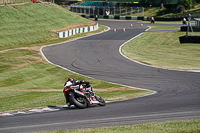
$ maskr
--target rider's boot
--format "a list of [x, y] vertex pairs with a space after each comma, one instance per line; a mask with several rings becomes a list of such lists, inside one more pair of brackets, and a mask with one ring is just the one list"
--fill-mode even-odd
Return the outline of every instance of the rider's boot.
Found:
[[72, 106], [71, 105], [70, 102], [67, 103], [68, 107]]

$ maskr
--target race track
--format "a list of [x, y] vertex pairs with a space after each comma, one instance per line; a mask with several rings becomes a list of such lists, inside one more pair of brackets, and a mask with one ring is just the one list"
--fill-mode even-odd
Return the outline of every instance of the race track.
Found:
[[[21, 132], [38, 131], [62, 129], [70, 129], [87, 128], [108, 126], [129, 125], [152, 122], [159, 122], [177, 120], [187, 120], [200, 119], [200, 73], [196, 72], [178, 71], [164, 69], [142, 65], [127, 59], [120, 54], [119, 48], [122, 44], [141, 33], [145, 31], [150, 24], [146, 24], [142, 27], [135, 21], [108, 21], [102, 20], [97, 23], [108, 26], [112, 29], [104, 33], [91, 36], [66, 43], [44, 47], [42, 51], [48, 61], [73, 71], [93, 78], [125, 85], [140, 88], [153, 90], [157, 92], [156, 94], [140, 98], [131, 99], [129, 100], [116, 102], [107, 104], [105, 107], [93, 107], [85, 109], [81, 109], [71, 108], [64, 110], [54, 112], [42, 113], [38, 113], [27, 115], [19, 115], [0, 118], [0, 132], [4, 133], [9, 132]], [[113, 28], [117, 28], [117, 32], [113, 32]], [[124, 27], [127, 32], [122, 32]], [[132, 22], [133, 27], [129, 27]]]

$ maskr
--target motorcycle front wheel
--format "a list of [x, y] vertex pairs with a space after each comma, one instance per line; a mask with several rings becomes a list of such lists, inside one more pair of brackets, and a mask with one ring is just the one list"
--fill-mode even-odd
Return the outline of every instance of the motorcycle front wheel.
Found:
[[77, 95], [74, 95], [72, 92], [70, 95], [70, 101], [73, 105], [74, 104], [75, 107], [78, 108], [83, 109], [87, 107], [87, 103], [85, 99], [83, 99], [85, 98]]
[[101, 96], [96, 95], [96, 98], [99, 102], [99, 104], [97, 105], [104, 106], [106, 105], [106, 103], [103, 98], [99, 97]]

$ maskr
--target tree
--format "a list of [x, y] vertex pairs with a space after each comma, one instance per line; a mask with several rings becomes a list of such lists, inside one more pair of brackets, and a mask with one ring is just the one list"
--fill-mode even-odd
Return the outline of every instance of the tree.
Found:
[[[196, 2], [197, 0], [184, 0], [181, 3], [186, 9], [191, 9], [191, 8], [194, 8], [194, 6], [196, 5]], [[200, 1], [198, 0], [198, 1]]]

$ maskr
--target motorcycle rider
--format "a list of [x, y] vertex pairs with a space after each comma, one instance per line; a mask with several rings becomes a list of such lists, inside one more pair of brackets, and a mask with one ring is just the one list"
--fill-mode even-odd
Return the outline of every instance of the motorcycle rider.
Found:
[[64, 88], [68, 86], [74, 85], [78, 85], [78, 81], [77, 81], [73, 78], [69, 77], [71, 78], [67, 78], [69, 79], [65, 82], [64, 87]]
[[[64, 91], [67, 90], [69, 88], [71, 87], [69, 86], [77, 86], [81, 92], [85, 94], [85, 95], [89, 97], [89, 93], [86, 93], [92, 91], [94, 92], [93, 88], [89, 85], [90, 83], [90, 82], [82, 80], [80, 81], [74, 79], [74, 78], [71, 77], [69, 78], [68, 79], [65, 83], [64, 85], [64, 89], [63, 92], [66, 100], [66, 104], [67, 104], [69, 108], [71, 105], [69, 101], [69, 94]], [[85, 85], [82, 85], [83, 84]]]

